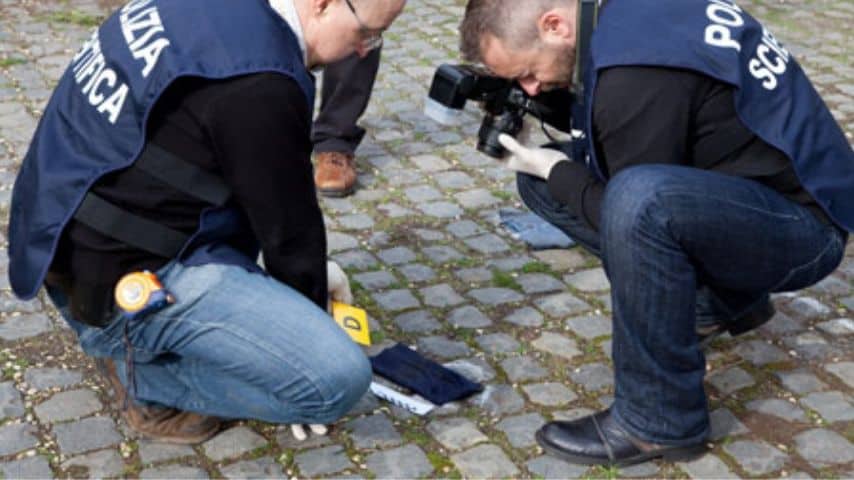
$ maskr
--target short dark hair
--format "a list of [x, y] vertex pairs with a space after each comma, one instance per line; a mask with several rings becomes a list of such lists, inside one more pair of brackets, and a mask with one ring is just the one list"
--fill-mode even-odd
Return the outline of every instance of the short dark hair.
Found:
[[460, 50], [464, 60], [478, 63], [482, 62], [481, 43], [485, 34], [490, 34], [514, 47], [529, 45], [538, 38], [536, 20], [539, 16], [550, 8], [562, 5], [572, 5], [578, 0], [469, 0], [460, 27]]

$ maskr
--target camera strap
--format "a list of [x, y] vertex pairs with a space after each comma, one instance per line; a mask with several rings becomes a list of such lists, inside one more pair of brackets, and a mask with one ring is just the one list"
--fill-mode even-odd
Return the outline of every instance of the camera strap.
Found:
[[[579, 0], [577, 12], [577, 28], [576, 61], [573, 82], [573, 92], [574, 100], [571, 107], [571, 130], [576, 131], [586, 132], [586, 103], [587, 95], [585, 82], [586, 78], [586, 69], [589, 65], [591, 53], [590, 49], [591, 39], [597, 24], [599, 10], [606, 0]], [[583, 141], [581, 137], [573, 133], [573, 159], [587, 161], [587, 142]]]

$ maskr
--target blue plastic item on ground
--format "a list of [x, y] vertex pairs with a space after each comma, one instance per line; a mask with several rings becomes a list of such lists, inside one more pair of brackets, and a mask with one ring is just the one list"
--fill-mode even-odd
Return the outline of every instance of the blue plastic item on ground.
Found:
[[562, 248], [570, 248], [576, 242], [559, 229], [532, 212], [507, 209], [500, 209], [499, 214], [501, 225], [509, 231], [513, 237], [526, 243], [534, 250], [538, 250]]

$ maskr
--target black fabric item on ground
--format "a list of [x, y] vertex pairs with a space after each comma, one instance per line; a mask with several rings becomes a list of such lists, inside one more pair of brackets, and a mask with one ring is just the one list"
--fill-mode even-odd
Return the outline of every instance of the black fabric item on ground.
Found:
[[389, 380], [418, 394], [437, 405], [464, 398], [483, 390], [483, 386], [471, 381], [459, 374], [423, 356], [403, 344], [399, 343], [393, 347], [387, 349], [370, 359], [374, 372]]

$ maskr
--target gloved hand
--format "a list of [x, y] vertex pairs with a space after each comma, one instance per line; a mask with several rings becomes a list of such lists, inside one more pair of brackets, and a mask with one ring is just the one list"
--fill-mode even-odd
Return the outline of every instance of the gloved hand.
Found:
[[556, 150], [545, 148], [531, 148], [523, 146], [512, 137], [506, 134], [500, 134], [498, 138], [499, 142], [512, 154], [508, 160], [507, 167], [514, 171], [526, 173], [543, 179], [547, 179], [552, 168], [559, 162], [563, 160], [568, 160], [567, 156], [563, 153]]
[[[336, 301], [347, 304], [351, 304], [354, 300], [350, 289], [349, 282], [345, 273], [337, 263], [333, 261], [327, 261], [327, 280], [330, 303], [329, 310], [331, 313], [331, 301]], [[297, 441], [304, 441], [308, 436], [302, 424], [293, 424], [289, 426], [293, 435]], [[328, 431], [327, 426], [320, 424], [309, 424], [308, 427], [315, 435], [326, 435]]]
[[327, 261], [327, 276], [329, 299], [346, 304], [352, 304], [353, 300], [353, 296], [350, 287], [349, 282], [346, 275], [339, 265], [333, 261]]
[[[307, 434], [302, 424], [290, 424], [291, 431], [296, 440], [301, 442], [307, 439]], [[311, 431], [312, 432], [317, 435], [323, 436], [328, 433], [328, 429], [325, 425], [317, 424], [310, 424], [308, 426]]]

